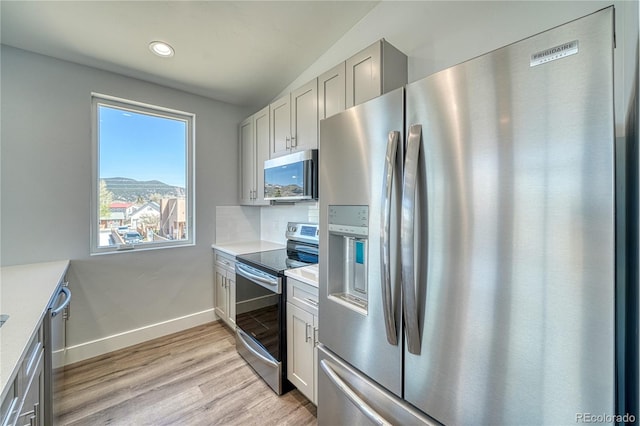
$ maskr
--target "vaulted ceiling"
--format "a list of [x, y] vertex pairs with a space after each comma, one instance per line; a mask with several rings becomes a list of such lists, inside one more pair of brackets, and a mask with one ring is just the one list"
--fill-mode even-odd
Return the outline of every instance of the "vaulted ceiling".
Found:
[[[378, 1], [13, 1], [1, 0], [0, 5], [0, 40], [2, 44], [122, 74], [238, 105], [259, 106], [268, 103], [376, 5]], [[147, 45], [154, 40], [166, 41], [175, 48], [175, 56], [161, 59], [151, 53]]]

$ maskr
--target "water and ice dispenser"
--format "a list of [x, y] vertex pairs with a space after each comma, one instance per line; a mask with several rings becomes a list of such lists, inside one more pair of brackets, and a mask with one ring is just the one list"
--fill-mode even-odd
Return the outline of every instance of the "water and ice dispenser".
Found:
[[330, 205], [328, 216], [329, 248], [328, 253], [329, 263], [328, 297], [333, 300], [366, 315], [368, 307], [368, 228], [369, 206], [360, 206]]

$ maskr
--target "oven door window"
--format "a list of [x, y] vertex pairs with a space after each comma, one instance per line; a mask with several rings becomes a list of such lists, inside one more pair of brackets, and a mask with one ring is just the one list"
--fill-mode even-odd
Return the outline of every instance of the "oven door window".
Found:
[[246, 333], [251, 336], [277, 360], [281, 361], [280, 347], [281, 295], [267, 289], [236, 273], [236, 326], [241, 328]]

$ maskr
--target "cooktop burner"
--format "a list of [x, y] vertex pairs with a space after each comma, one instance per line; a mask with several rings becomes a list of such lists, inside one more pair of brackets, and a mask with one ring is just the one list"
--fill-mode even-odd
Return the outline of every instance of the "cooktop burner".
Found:
[[237, 256], [237, 260], [251, 265], [255, 267], [261, 267], [266, 268], [276, 273], [282, 273], [290, 267], [287, 264], [288, 257], [287, 253], [287, 249], [278, 249], [276, 250], [264, 251]]
[[283, 275], [285, 270], [309, 265], [318, 263], [318, 224], [288, 222], [287, 231], [286, 230], [287, 244], [286, 248], [245, 254], [237, 256], [236, 260], [262, 270], [275, 274]]

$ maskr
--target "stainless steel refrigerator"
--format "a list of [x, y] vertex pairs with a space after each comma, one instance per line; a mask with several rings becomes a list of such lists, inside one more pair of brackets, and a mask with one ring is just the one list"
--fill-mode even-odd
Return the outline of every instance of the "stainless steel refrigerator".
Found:
[[320, 122], [320, 214], [318, 420], [321, 425], [444, 423], [448, 425], [576, 424], [589, 415], [616, 415], [615, 362], [616, 198], [613, 103], [613, 8], [608, 8], [445, 70]]

